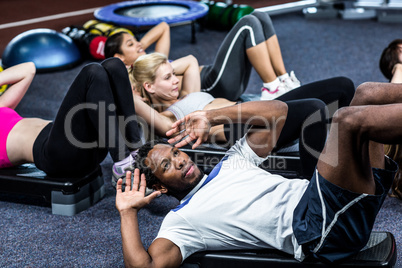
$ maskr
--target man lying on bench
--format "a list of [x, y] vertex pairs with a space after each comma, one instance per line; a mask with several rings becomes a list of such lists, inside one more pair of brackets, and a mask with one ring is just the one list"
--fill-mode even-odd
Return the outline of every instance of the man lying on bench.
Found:
[[[126, 189], [122, 191], [122, 178], [117, 183], [116, 205], [121, 217], [121, 230], [125, 265], [132, 267], [177, 267], [190, 255], [199, 251], [274, 248], [293, 255], [299, 262], [309, 255], [326, 262], [339, 262], [359, 252], [367, 243], [377, 214], [387, 194], [397, 169], [396, 163], [384, 156], [382, 143], [399, 143], [402, 136], [402, 123], [402, 86], [397, 84], [365, 83], [358, 88], [351, 107], [342, 108], [335, 114], [325, 148], [319, 158], [316, 171], [311, 180], [289, 179], [269, 173], [258, 166], [272, 150], [284, 124], [287, 110], [286, 104], [279, 101], [272, 101], [268, 103], [250, 102], [216, 110], [196, 112], [175, 123], [168, 134], [181, 133], [168, 141], [173, 143], [188, 135], [185, 139], [174, 147], [168, 144], [150, 143], [141, 147], [136, 158], [133, 188], [129, 187], [131, 180], [131, 171], [126, 174]], [[250, 131], [231, 148], [219, 164], [206, 176], [186, 155], [177, 148], [195, 139], [194, 147], [203, 141], [211, 125], [220, 124], [228, 118], [235, 122], [252, 124]], [[138, 211], [162, 193], [171, 195], [181, 200], [181, 204], [166, 215], [156, 238], [146, 252], [141, 241], [138, 224]], [[146, 184], [157, 191], [144, 198]]]

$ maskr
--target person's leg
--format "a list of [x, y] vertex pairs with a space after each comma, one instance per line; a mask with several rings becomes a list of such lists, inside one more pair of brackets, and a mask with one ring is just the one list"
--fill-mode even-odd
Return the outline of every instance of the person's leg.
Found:
[[367, 82], [362, 84], [357, 87], [353, 98], [350, 104], [355, 106], [362, 105], [380, 105], [396, 103], [402, 103], [402, 88], [401, 84], [386, 83], [374, 82]]
[[[402, 135], [402, 129], [397, 127], [402, 123], [402, 93], [402, 87], [400, 84], [378, 83], [366, 83], [361, 85], [356, 89], [356, 93], [351, 103], [352, 106], [341, 110], [334, 116], [333, 123], [337, 127], [331, 127], [330, 135], [327, 142], [325, 149], [318, 162], [318, 167], [320, 174], [329, 181], [343, 188], [359, 193], [364, 192], [369, 193], [373, 193], [374, 187], [374, 183], [370, 164], [381, 165], [383, 156], [383, 147], [372, 143], [375, 142], [382, 144], [392, 144], [400, 142], [400, 138]], [[341, 140], [343, 146], [337, 146]]]
[[263, 83], [268, 83], [273, 81], [278, 77], [271, 63], [271, 55], [268, 50], [267, 44], [270, 39], [275, 37], [273, 36], [268, 40], [253, 47], [247, 49], [246, 52], [248, 58], [251, 64], [254, 68], [261, 79]]
[[[402, 129], [396, 126], [402, 125], [402, 86], [399, 84], [375, 83], [367, 83], [357, 88], [356, 95], [351, 104], [360, 106], [352, 106], [339, 110], [334, 118], [330, 133], [327, 143], [318, 163], [318, 170], [322, 176], [331, 182], [343, 188], [359, 193], [373, 193], [374, 189], [374, 184], [370, 162], [379, 163], [383, 163], [378, 159], [383, 158], [383, 147], [374, 145], [370, 142], [376, 142], [382, 144], [392, 144], [400, 142], [402, 134]], [[338, 146], [339, 142], [342, 142], [342, 146]]]
[[[117, 152], [112, 151], [111, 154], [113, 159], [121, 159], [128, 155], [123, 153], [123, 147], [131, 151], [138, 148], [141, 137], [141, 131], [139, 128], [134, 106], [131, 88], [127, 73], [122, 71], [124, 66], [118, 60], [108, 59], [101, 63], [108, 75], [111, 90], [113, 94], [113, 99], [116, 106], [116, 114], [119, 120], [116, 125], [117, 126], [118, 124], [120, 131], [118, 132], [124, 134], [123, 140], [120, 140], [121, 148], [118, 150], [119, 156], [114, 156]], [[95, 96], [95, 102], [98, 101]], [[97, 93], [95, 88], [95, 94]]]
[[[251, 14], [258, 18], [262, 25], [266, 38], [265, 44], [268, 50], [269, 57], [273, 68], [275, 73], [279, 80], [281, 85], [285, 90], [283, 91], [290, 91], [300, 86], [301, 84], [292, 70], [289, 75], [287, 71], [283, 60], [278, 38], [275, 31], [272, 21], [270, 17], [266, 12], [261, 12], [255, 11]], [[270, 84], [265, 84], [262, 86], [269, 88]], [[262, 99], [268, 95], [266, 94], [262, 94]]]
[[398, 166], [390, 159], [385, 159], [382, 143], [392, 144], [400, 141], [402, 134], [402, 128], [397, 127], [402, 123], [402, 86], [390, 88], [386, 86], [369, 86], [359, 87], [355, 97], [351, 104], [360, 106], [350, 106], [339, 109], [333, 117], [330, 132], [325, 146], [317, 164], [317, 172], [312, 178], [309, 185], [294, 212], [293, 230], [298, 243], [303, 246], [304, 253], [327, 261], [334, 262], [352, 256], [365, 246], [368, 240], [378, 212], [389, 191]]
[[[294, 211], [293, 231], [298, 242], [303, 248], [304, 253], [328, 262], [336, 262], [355, 255], [367, 244], [377, 215], [389, 191], [398, 168], [396, 163], [389, 159], [385, 159], [382, 146], [371, 146], [371, 141], [392, 143], [400, 139], [402, 132], [401, 128], [395, 131], [395, 125], [402, 124], [402, 104], [354, 106], [341, 108], [334, 116], [329, 136], [324, 149], [317, 163], [317, 170], [303, 196]], [[382, 158], [382, 164], [374, 169], [371, 165], [372, 161], [373, 156], [374, 160]]]
[[328, 139], [322, 153], [319, 158], [317, 165], [318, 172], [328, 181], [344, 189], [347, 189], [356, 193], [360, 193], [375, 194], [375, 183], [372, 174], [369, 156], [369, 142], [366, 131], [366, 123], [372, 124], [366, 118], [366, 116], [372, 116], [373, 107], [356, 106], [352, 107], [343, 108], [334, 115]]
[[398, 127], [402, 124], [402, 86], [382, 83], [369, 83], [358, 87], [350, 107], [344, 107], [337, 111], [333, 118], [330, 132], [326, 144], [317, 164], [317, 172], [312, 178], [309, 185], [294, 212], [293, 230], [298, 243], [303, 246], [304, 254], [311, 254], [318, 258], [333, 262], [352, 256], [367, 244], [376, 217], [388, 193], [398, 167], [396, 163], [384, 156], [382, 143], [393, 144], [400, 142], [402, 135], [402, 128]]
[[327, 79], [303, 85], [277, 98], [278, 100], [285, 101], [301, 99], [308, 98], [316, 98], [321, 100], [328, 105], [329, 115], [332, 115], [338, 108], [348, 106], [352, 100], [355, 92], [355, 88], [353, 82], [349, 79], [345, 77], [335, 77], [333, 78]]
[[266, 40], [266, 35], [263, 30], [261, 23], [255, 16], [247, 15], [237, 22], [225, 38], [220, 47], [215, 58], [214, 63], [210, 66], [205, 66], [201, 71], [201, 85], [202, 91], [206, 91], [210, 93], [215, 97], [222, 97], [234, 101], [238, 100], [240, 96], [246, 89], [250, 75], [252, 64], [256, 66], [257, 72], [264, 77], [263, 82], [269, 82], [277, 78], [270, 62], [265, 42]]
[[276, 146], [276, 150], [287, 145], [297, 139], [299, 139], [299, 152], [301, 164], [301, 175], [306, 178], [311, 178], [316, 166], [318, 158], [324, 146], [327, 134], [326, 113], [325, 103], [317, 99], [305, 99], [301, 100], [287, 101], [288, 107], [288, 113], [286, 121]]
[[281, 51], [279, 43], [272, 21], [270, 17], [267, 12], [261, 12], [255, 11], [251, 14], [258, 18], [262, 25], [265, 35], [266, 39], [265, 43], [268, 51], [270, 61], [276, 75], [276, 76], [280, 76], [287, 73], [283, 60]]
[[[34, 160], [38, 167], [49, 174], [65, 174], [81, 175], [91, 171], [99, 165], [109, 151], [114, 161], [118, 161], [126, 156], [126, 144], [120, 140], [122, 135], [129, 143], [130, 147], [135, 147], [134, 141], [139, 141], [139, 131], [137, 127], [131, 89], [124, 64], [119, 59], [107, 59], [102, 65], [95, 63], [90, 64], [84, 67], [73, 82], [60, 107], [53, 124], [44, 130], [39, 136], [34, 146]], [[118, 135], [116, 129], [126, 130]]]

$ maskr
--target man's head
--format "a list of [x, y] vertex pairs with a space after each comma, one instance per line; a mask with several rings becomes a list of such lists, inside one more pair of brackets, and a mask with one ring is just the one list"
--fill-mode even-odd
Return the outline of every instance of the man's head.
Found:
[[151, 141], [139, 148], [135, 163], [135, 168], [139, 168], [141, 173], [145, 174], [147, 183], [147, 187], [152, 188], [166, 194], [172, 195], [179, 199], [181, 199], [197, 185], [203, 177], [203, 173], [187, 154], [172, 146], [164, 141], [158, 140], [156, 141]]

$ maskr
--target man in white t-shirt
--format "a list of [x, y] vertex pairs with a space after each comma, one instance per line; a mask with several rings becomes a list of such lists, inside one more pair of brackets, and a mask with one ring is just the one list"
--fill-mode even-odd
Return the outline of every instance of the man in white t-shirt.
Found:
[[[402, 125], [402, 85], [367, 83], [358, 87], [352, 106], [339, 110], [334, 117], [325, 148], [319, 158], [316, 171], [311, 180], [294, 179], [289, 180], [281, 176], [272, 174], [258, 167], [270, 153], [282, 129], [287, 110], [286, 104], [279, 101], [250, 102], [215, 110], [195, 112], [176, 122], [167, 134], [180, 133], [168, 142], [173, 143], [183, 139], [175, 146], [151, 142], [139, 149], [135, 164], [139, 169], [134, 169], [134, 185], [122, 191], [122, 180], [117, 181], [116, 206], [120, 213], [124, 260], [126, 265], [136, 267], [178, 267], [185, 258], [198, 251], [215, 250], [275, 248], [293, 255], [300, 262], [309, 254], [326, 262], [336, 262], [354, 255], [366, 245], [377, 214], [392, 183], [397, 167], [396, 163], [384, 157], [383, 146], [379, 143], [391, 143], [400, 142], [402, 128], [395, 127]], [[196, 139], [193, 148], [205, 141], [211, 126], [225, 123], [229, 120], [235, 123], [246, 123], [252, 126], [247, 134], [234, 145], [209, 175], [204, 175], [188, 156], [177, 148]], [[160, 194], [171, 194], [181, 201], [180, 205], [167, 214], [157, 236], [147, 251], [143, 247], [139, 233], [137, 215], [138, 211]], [[148, 196], [144, 194], [146, 184], [156, 191]], [[132, 172], [127, 172], [126, 185], [130, 185]]]

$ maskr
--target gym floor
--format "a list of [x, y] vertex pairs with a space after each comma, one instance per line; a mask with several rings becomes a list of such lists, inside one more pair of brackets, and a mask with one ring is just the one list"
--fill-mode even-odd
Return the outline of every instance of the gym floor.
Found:
[[[93, 12], [96, 8], [119, 2], [115, 0], [84, 0], [86, 1], [72, 0], [67, 1], [61, 0], [41, 0], [37, 1], [23, 0], [2, 0], [0, 3], [0, 10], [2, 10], [2, 16], [0, 16], [0, 56], [9, 42], [16, 36], [21, 33], [31, 29], [43, 28], [47, 28], [59, 31], [68, 26], [73, 25], [82, 25], [89, 20], [94, 19]], [[232, 4], [242, 4], [246, 3], [256, 8], [279, 4], [283, 3], [292, 2], [291, 0], [234, 0]]]
[[[15, 195], [0, 194], [0, 267], [123, 267], [118, 213], [114, 207], [115, 192], [110, 183], [112, 161], [108, 157], [102, 165], [105, 181], [106, 195], [99, 203], [73, 217], [67, 217], [51, 214], [51, 208], [41, 200], [32, 199]], [[349, 21], [338, 19], [306, 20], [301, 12], [296, 12], [272, 17], [284, 57], [285, 64], [290, 70], [294, 70], [303, 84], [335, 76], [347, 76], [357, 85], [366, 81], [386, 82], [378, 68], [378, 59], [382, 49], [400, 33], [401, 24], [385, 24], [372, 20], [363, 20]], [[38, 28], [49, 28], [58, 31], [70, 25], [80, 25], [93, 18], [93, 9], [117, 2], [112, 0], [52, 0], [29, 1], [25, 0], [0, 0], [0, 8], [3, 14], [0, 18], [0, 56], [11, 38], [25, 31]], [[41, 73], [36, 76], [30, 89], [18, 108], [18, 112], [24, 116], [36, 116], [48, 119], [53, 118], [69, 85], [81, 68], [82, 65], [61, 72]], [[197, 45], [189, 43], [189, 25], [172, 29], [172, 58], [178, 58], [192, 53], [203, 64], [211, 63], [215, 52], [224, 36], [224, 32], [209, 30], [197, 33]], [[141, 212], [140, 219], [141, 236], [147, 248], [155, 235], [164, 215], [178, 203], [172, 198], [163, 196]], [[387, 198], [375, 225], [375, 230], [392, 232], [395, 236], [398, 250], [402, 249], [402, 235], [400, 223], [402, 222], [402, 202], [395, 198]], [[246, 93], [259, 93], [261, 85], [258, 76], [253, 73]], [[251, 0], [241, 0], [258, 9], [261, 4], [272, 5], [289, 1]], [[83, 10], [85, 14], [43, 21], [44, 17], [78, 11]], [[399, 256], [395, 267], [402, 267], [402, 257]], [[38, 22], [30, 20], [43, 18]]]

